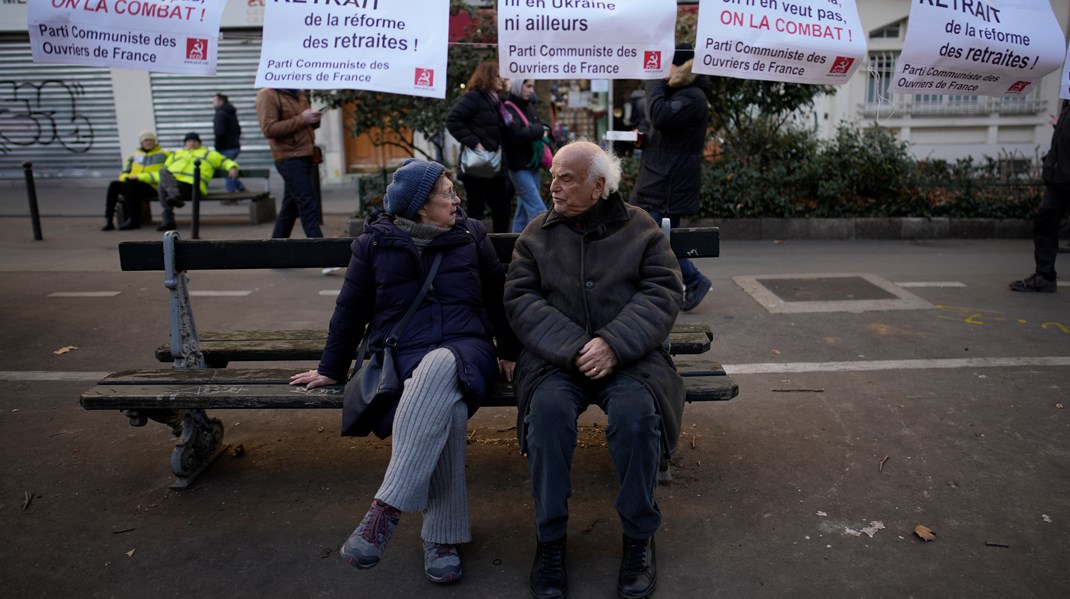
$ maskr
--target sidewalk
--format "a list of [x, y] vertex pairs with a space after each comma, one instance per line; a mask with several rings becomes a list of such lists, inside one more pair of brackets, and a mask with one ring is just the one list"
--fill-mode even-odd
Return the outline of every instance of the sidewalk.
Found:
[[[731, 402], [687, 405], [672, 483], [656, 490], [664, 521], [657, 534], [658, 599], [685, 597], [1064, 597], [1070, 584], [1070, 408], [1070, 288], [1043, 295], [1011, 293], [1006, 283], [1031, 271], [1032, 245], [1025, 239], [937, 240], [725, 241], [719, 258], [695, 261], [714, 285], [703, 305], [679, 319], [710, 324], [715, 336], [708, 358], [724, 363], [742, 390]], [[339, 438], [339, 413], [329, 410], [218, 410], [230, 447], [188, 491], [169, 491], [172, 433], [157, 422], [135, 429], [122, 413], [83, 411], [76, 400], [105, 371], [159, 367], [152, 350], [167, 339], [168, 302], [162, 272], [120, 272], [115, 246], [123, 239], [158, 240], [155, 230], [100, 232], [103, 187], [49, 184], [42, 190], [44, 241], [33, 241], [23, 191], [0, 187], [0, 269], [0, 459], [0, 576], [6, 597], [182, 597], [525, 597], [535, 542], [527, 466], [515, 443], [516, 410], [484, 408], [469, 422], [467, 469], [474, 541], [461, 547], [465, 578], [455, 585], [435, 586], [422, 576], [419, 514], [404, 514], [382, 564], [360, 572], [337, 560], [337, 550], [369, 505], [389, 460], [390, 441]], [[200, 330], [327, 327], [342, 279], [310, 268], [279, 271], [199, 271], [191, 274], [192, 301]], [[605, 417], [595, 408], [583, 415], [574, 468], [567, 558], [573, 599], [613, 598], [621, 541], [615, 501], [616, 478], [604, 444]], [[907, 309], [776, 312], [748, 289], [750, 282], [786, 277], [784, 296], [831, 295], [816, 279], [851, 275], [878, 277], [922, 300]], [[267, 237], [272, 225], [249, 225], [243, 206], [208, 218], [201, 232], [206, 239]], [[353, 201], [351, 189], [325, 189], [326, 234], [341, 235]], [[928, 544], [912, 533], [919, 523], [937, 532]], [[303, 370], [313, 363], [264, 364]]]

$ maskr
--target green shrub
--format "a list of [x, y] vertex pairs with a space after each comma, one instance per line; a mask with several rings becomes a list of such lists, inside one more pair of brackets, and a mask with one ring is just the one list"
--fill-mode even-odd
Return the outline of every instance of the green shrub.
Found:
[[1032, 172], [1024, 176], [1000, 172], [1001, 162], [988, 156], [979, 163], [970, 158], [951, 163], [944, 161], [916, 161], [909, 153], [908, 145], [878, 126], [865, 129], [842, 123], [830, 140], [818, 140], [813, 132], [797, 128], [754, 128], [726, 142], [719, 157], [704, 164], [700, 216], [716, 218], [747, 217], [959, 217], [1026, 218], [1038, 202], [1043, 189]]

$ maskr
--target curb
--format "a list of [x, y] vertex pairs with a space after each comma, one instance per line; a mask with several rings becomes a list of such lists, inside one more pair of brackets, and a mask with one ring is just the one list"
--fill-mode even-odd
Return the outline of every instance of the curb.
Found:
[[[720, 227], [722, 240], [914, 240], [937, 239], [1027, 239], [1032, 237], [1033, 221], [1026, 219], [955, 218], [816, 218], [810, 219], [740, 218], [736, 219], [689, 219], [683, 225], [695, 227]], [[347, 221], [347, 235], [359, 236], [364, 219], [353, 217]]]

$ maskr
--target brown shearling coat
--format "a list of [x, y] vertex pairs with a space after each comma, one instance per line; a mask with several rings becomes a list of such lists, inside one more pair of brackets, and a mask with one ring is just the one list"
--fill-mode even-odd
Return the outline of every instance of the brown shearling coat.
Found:
[[579, 350], [594, 336], [602, 337], [612, 348], [620, 362], [611, 376], [631, 376], [647, 386], [656, 401], [661, 420], [663, 450], [666, 457], [675, 449], [680, 432], [685, 392], [684, 384], [664, 347], [683, 300], [683, 284], [677, 260], [663, 231], [645, 211], [626, 204], [618, 192], [612, 194], [578, 217], [568, 219], [552, 210], [529, 224], [516, 241], [505, 289], [505, 306], [509, 322], [524, 346], [515, 371], [518, 412], [517, 428], [521, 451], [526, 453], [526, 429], [524, 421], [532, 393], [546, 375], [562, 370], [583, 377], [573, 363]]
[[261, 130], [271, 148], [273, 160], [278, 161], [294, 158], [312, 156], [315, 137], [314, 129], [319, 127], [319, 123], [310, 126], [301, 116], [303, 111], [310, 108], [309, 100], [304, 92], [300, 92], [296, 98], [282, 90], [271, 88], [262, 88], [257, 94], [255, 102], [256, 111]]

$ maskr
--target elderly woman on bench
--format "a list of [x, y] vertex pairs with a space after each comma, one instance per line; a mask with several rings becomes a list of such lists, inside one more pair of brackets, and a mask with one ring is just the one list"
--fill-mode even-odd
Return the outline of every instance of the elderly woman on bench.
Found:
[[330, 324], [328, 338], [318, 369], [294, 375], [290, 383], [311, 388], [343, 382], [363, 335], [368, 335], [371, 352], [382, 352], [385, 339], [415, 300], [437, 253], [443, 256], [429, 292], [398, 337], [393, 351], [398, 373], [405, 386], [399, 400], [381, 417], [366, 411], [358, 435], [373, 432], [384, 438], [393, 432], [391, 457], [384, 479], [365, 517], [340, 550], [341, 557], [357, 568], [371, 568], [379, 562], [402, 512], [422, 511], [425, 573], [432, 582], [451, 582], [462, 577], [457, 544], [471, 541], [465, 481], [466, 422], [490, 391], [499, 373], [511, 381], [518, 344], [506, 321], [502, 299], [505, 274], [482, 223], [464, 215], [447, 170], [437, 163], [411, 159], [396, 171], [384, 199], [384, 209], [368, 216], [363, 233], [352, 245], [353, 252]]

